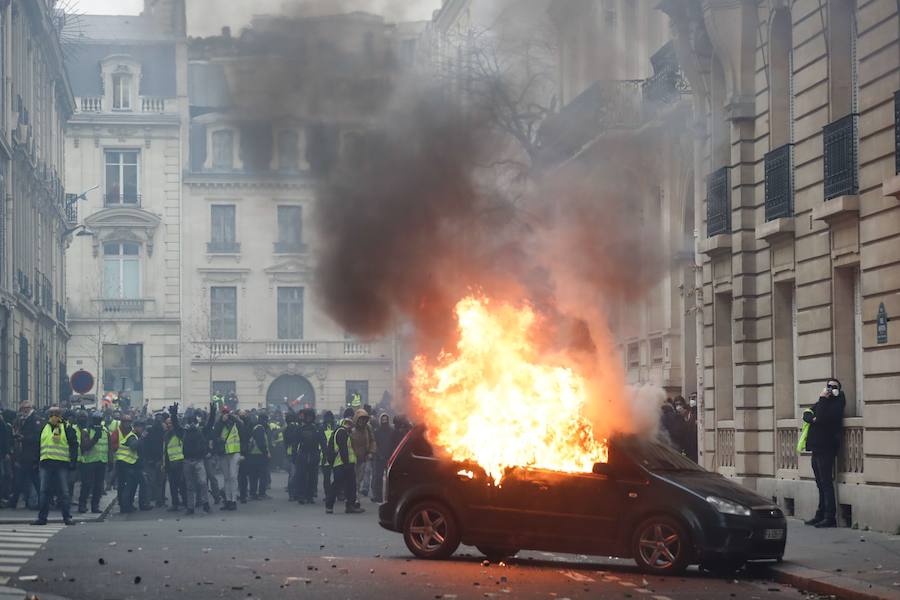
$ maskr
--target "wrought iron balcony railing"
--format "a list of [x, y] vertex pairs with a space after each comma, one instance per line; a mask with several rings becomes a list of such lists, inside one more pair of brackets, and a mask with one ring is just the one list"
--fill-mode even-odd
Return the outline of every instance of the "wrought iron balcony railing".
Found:
[[728, 167], [723, 167], [707, 175], [707, 236], [711, 237], [720, 234], [731, 232], [731, 216], [729, 176]]
[[207, 243], [207, 254], [239, 254], [241, 250], [241, 244], [237, 242], [212, 241]]
[[895, 144], [895, 173], [900, 175], [900, 91], [896, 91], [894, 97], [894, 114]]
[[141, 207], [141, 194], [127, 193], [123, 194], [119, 193], [107, 193], [104, 198], [106, 207], [124, 206], [135, 207]]
[[765, 217], [767, 222], [779, 218], [793, 216], [793, 176], [792, 161], [793, 147], [790, 143], [769, 152], [765, 155]]
[[651, 58], [654, 74], [642, 83], [642, 96], [646, 109], [675, 102], [691, 94], [691, 88], [680, 67], [674, 48], [674, 44], [670, 41], [654, 54]]
[[858, 193], [858, 138], [857, 129], [858, 115], [851, 114], [827, 125], [823, 129], [824, 167], [824, 196], [826, 200], [845, 195], [854, 195]]

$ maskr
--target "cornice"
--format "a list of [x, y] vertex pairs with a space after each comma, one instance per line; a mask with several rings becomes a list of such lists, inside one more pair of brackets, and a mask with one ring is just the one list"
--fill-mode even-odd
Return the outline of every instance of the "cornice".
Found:
[[183, 176], [183, 184], [193, 188], [219, 190], [242, 189], [291, 190], [312, 190], [314, 186], [312, 181], [305, 177], [288, 179], [275, 177], [269, 178], [237, 174], [213, 174], [185, 172]]

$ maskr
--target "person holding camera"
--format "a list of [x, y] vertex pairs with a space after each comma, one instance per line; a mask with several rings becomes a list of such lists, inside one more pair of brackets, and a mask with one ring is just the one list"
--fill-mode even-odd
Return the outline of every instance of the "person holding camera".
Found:
[[817, 401], [811, 408], [804, 411], [803, 420], [810, 425], [806, 443], [806, 450], [812, 452], [812, 465], [819, 496], [817, 511], [813, 518], [806, 520], [805, 524], [821, 528], [837, 527], [834, 482], [834, 467], [842, 436], [843, 417], [846, 400], [840, 381], [835, 378], [830, 378]]

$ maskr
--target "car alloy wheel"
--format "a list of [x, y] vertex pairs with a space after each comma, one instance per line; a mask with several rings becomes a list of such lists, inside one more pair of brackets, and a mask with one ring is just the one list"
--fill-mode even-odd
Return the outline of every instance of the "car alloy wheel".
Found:
[[414, 506], [408, 513], [404, 523], [404, 539], [409, 550], [416, 556], [422, 558], [445, 558], [450, 556], [460, 544], [460, 533], [454, 517], [450, 510], [444, 505], [438, 502], [427, 501]]
[[656, 574], [677, 573], [682, 572], [687, 566], [688, 543], [687, 536], [679, 523], [673, 519], [663, 516], [647, 518], [638, 528], [635, 539], [634, 557], [643, 570]]

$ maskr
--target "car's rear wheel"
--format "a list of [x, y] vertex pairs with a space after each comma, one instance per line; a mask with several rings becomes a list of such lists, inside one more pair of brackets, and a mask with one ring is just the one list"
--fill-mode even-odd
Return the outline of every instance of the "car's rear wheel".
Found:
[[687, 568], [690, 555], [689, 539], [684, 527], [676, 520], [663, 514], [648, 518], [640, 523], [635, 532], [632, 549], [634, 558], [640, 568], [645, 572], [660, 575], [680, 574]]
[[517, 549], [488, 546], [476, 546], [479, 552], [485, 556], [490, 562], [499, 562], [505, 559], [513, 557], [520, 551]]
[[404, 519], [403, 533], [405, 542], [409, 550], [417, 557], [428, 559], [442, 559], [451, 556], [459, 546], [461, 535], [459, 526], [453, 514], [447, 506], [437, 501], [424, 501], [413, 506]]

